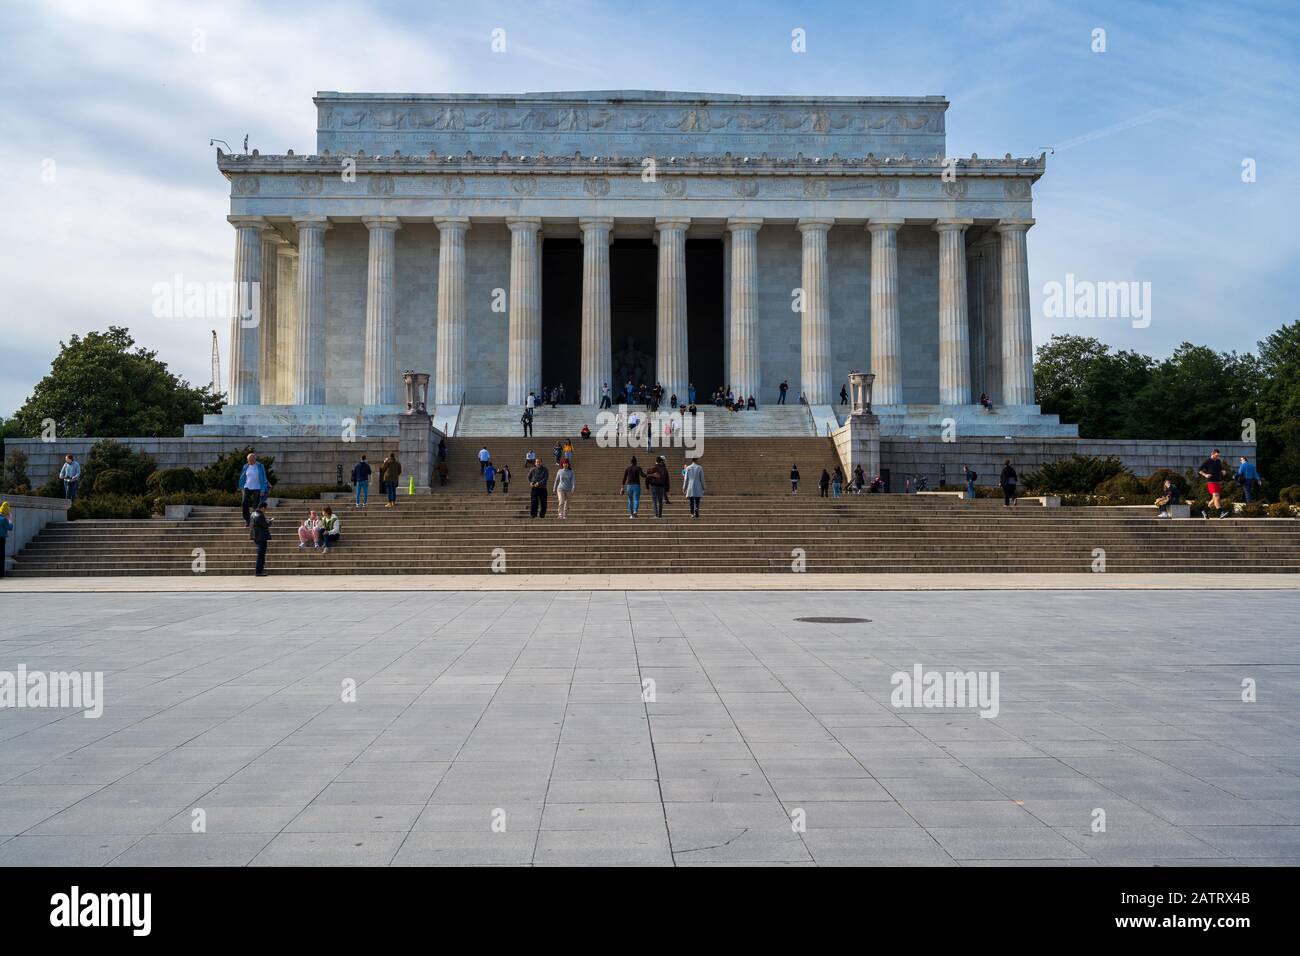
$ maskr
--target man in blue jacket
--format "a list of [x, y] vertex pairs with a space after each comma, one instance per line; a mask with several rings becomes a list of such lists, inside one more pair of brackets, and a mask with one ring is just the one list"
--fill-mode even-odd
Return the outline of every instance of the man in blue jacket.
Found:
[[368, 486], [372, 469], [368, 463], [366, 455], [362, 454], [358, 463], [352, 468], [351, 479], [355, 492], [355, 508], [364, 509], [368, 504]]
[[238, 487], [242, 492], [242, 515], [247, 528], [250, 522], [250, 510], [256, 508], [266, 497], [269, 492], [269, 484], [264, 466], [258, 461], [256, 454], [250, 453], [247, 457], [247, 462], [240, 475]]
[[1246, 456], [1240, 456], [1238, 469], [1236, 475], [1237, 482], [1242, 486], [1246, 503], [1251, 503], [1262, 481], [1255, 464], [1249, 461]]

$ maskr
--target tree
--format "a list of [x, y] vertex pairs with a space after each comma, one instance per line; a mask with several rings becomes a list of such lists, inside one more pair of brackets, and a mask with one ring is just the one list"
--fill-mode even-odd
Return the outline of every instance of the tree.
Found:
[[1146, 438], [1226, 440], [1238, 438], [1243, 430], [1243, 419], [1252, 416], [1257, 403], [1261, 380], [1258, 360], [1252, 355], [1239, 356], [1235, 353], [1217, 353], [1208, 347], [1182, 343], [1170, 357], [1157, 364], [1148, 381], [1134, 397], [1124, 425], [1126, 437]]
[[127, 328], [113, 326], [106, 332], [93, 331], [82, 337], [75, 335], [61, 345], [48, 373], [37, 385], [23, 406], [4, 424], [5, 435], [37, 436], [42, 433], [44, 420], [53, 419], [60, 437], [162, 437], [182, 435], [184, 424], [201, 421], [204, 414], [220, 412], [224, 396], [212, 392], [210, 387], [196, 388], [172, 373], [153, 351], [137, 347]]
[[1112, 353], [1109, 347], [1095, 338], [1070, 335], [1056, 335], [1038, 349], [1035, 367], [1036, 398], [1044, 413], [1058, 415], [1063, 421], [1078, 424], [1081, 438], [1123, 438], [1132, 400], [1147, 383], [1155, 363], [1147, 356], [1128, 350]]

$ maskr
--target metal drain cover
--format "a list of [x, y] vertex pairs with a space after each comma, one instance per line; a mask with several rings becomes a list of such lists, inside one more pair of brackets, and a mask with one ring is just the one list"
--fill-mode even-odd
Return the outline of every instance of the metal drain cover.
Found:
[[871, 623], [870, 619], [854, 617], [843, 617], [825, 616], [823, 617], [802, 617], [794, 619], [798, 622], [824, 624], [842, 624], [865, 623]]

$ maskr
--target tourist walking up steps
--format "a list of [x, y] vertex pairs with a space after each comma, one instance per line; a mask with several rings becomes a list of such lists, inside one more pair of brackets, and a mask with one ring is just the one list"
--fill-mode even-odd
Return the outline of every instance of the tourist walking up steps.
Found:
[[800, 475], [797, 464], [793, 464], [789, 477], [792, 488], [792, 494], [797, 494], [797, 491], [800, 479]]
[[0, 578], [5, 577], [6, 569], [7, 539], [9, 534], [14, 528], [14, 524], [11, 518], [11, 509], [8, 500], [0, 503]]
[[380, 468], [380, 476], [387, 498], [386, 508], [396, 507], [396, 494], [397, 482], [403, 469], [394, 451], [385, 459]]
[[503, 495], [508, 493], [511, 474], [508, 465], [504, 464], [497, 470], [496, 478], [501, 483]]
[[558, 503], [558, 519], [567, 519], [569, 501], [575, 487], [575, 478], [571, 463], [566, 457], [561, 463], [556, 476], [554, 488]]
[[250, 525], [250, 511], [256, 508], [259, 503], [264, 500], [269, 489], [265, 468], [258, 460], [253, 452], [247, 456], [245, 467], [241, 470], [238, 487], [242, 494], [242, 514], [246, 527]]
[[[67, 454], [58, 476], [62, 480], [64, 485], [65, 499], [70, 501], [75, 502], [79, 482], [81, 474], [81, 467], [72, 454]], [[245, 514], [245, 523], [248, 524], [248, 518]]]
[[480, 463], [480, 468], [481, 474], [486, 468], [491, 456], [486, 446], [482, 446], [478, 453], [478, 459]]
[[485, 481], [487, 495], [492, 495], [495, 486], [496, 478], [496, 469], [489, 460], [483, 470], [483, 477]]
[[836, 465], [832, 475], [832, 498], [838, 498], [841, 496], [844, 478], [842, 470], [840, 466]]
[[696, 519], [700, 518], [700, 504], [706, 490], [703, 470], [698, 459], [694, 459], [685, 469], [683, 475], [683, 492], [687, 498], [692, 518]]
[[266, 513], [267, 507], [265, 503], [259, 503], [255, 511], [250, 518], [250, 539], [255, 543], [256, 551], [255, 576], [266, 576], [265, 567], [267, 548], [271, 538], [270, 519]]
[[975, 483], [979, 475], [967, 465], [963, 465], [963, 473], [966, 486], [966, 498], [970, 500], [975, 500]]
[[635, 518], [638, 512], [641, 489], [640, 481], [648, 476], [637, 462], [637, 458], [633, 456], [628, 467], [623, 474], [621, 490], [627, 499], [629, 518]]
[[535, 459], [527, 475], [527, 479], [530, 486], [530, 518], [544, 518], [546, 514], [549, 476], [549, 471], [540, 460]]
[[532, 407], [530, 406], [525, 408], [520, 420], [523, 428], [523, 437], [531, 437], [533, 432], [533, 414]]
[[651, 492], [654, 513], [656, 518], [663, 518], [663, 506], [667, 497], [670, 479], [665, 457], [658, 456], [655, 463], [647, 474], [646, 483]]
[[[1221, 519], [1227, 517], [1227, 512], [1222, 509], [1220, 497], [1222, 490], [1224, 471], [1224, 464], [1220, 457], [1219, 449], [1213, 449], [1210, 456], [1200, 467], [1199, 472], [1200, 476], [1206, 479], [1207, 490], [1211, 497], [1211, 507], [1218, 513], [1217, 517]], [[1202, 517], [1208, 520], [1208, 513], [1202, 510]]]
[[819, 483], [820, 497], [825, 498], [829, 497], [829, 489], [831, 482], [831, 477], [829, 471], [824, 468], [819, 479]]
[[1004, 499], [1004, 506], [1011, 506], [1015, 504], [1018, 479], [1017, 474], [1009, 458], [1004, 460], [1004, 466], [1001, 472], [999, 483], [1003, 491]]
[[368, 494], [369, 480], [372, 470], [367, 461], [367, 456], [362, 454], [358, 463], [352, 468], [351, 480], [355, 490], [355, 509], [362, 509], [368, 506]]

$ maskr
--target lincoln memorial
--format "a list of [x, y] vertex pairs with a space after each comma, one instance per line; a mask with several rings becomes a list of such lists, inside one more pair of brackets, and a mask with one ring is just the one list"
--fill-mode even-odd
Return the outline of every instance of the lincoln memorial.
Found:
[[626, 381], [661, 385], [684, 401], [692, 384], [702, 406], [718, 386], [772, 405], [787, 380], [791, 413], [834, 424], [851, 370], [874, 373], [873, 404], [885, 434], [934, 435], [944, 419], [968, 423], [967, 435], [1076, 435], [1035, 406], [1027, 249], [1034, 185], [1045, 172], [1045, 157], [953, 158], [945, 152], [946, 100], [942, 97], [807, 97], [606, 91], [493, 95], [318, 93], [317, 142], [312, 155], [218, 152], [217, 167], [229, 181], [235, 281], [257, 291], [256, 321], [234, 317], [225, 356], [230, 405], [190, 434], [310, 434], [336, 430], [340, 417], [361, 413], [379, 435], [406, 409], [405, 370], [429, 373], [431, 414], [452, 425], [468, 408], [522, 406], [531, 391], [564, 383], [568, 401], [595, 406], [606, 382], [617, 397]]

